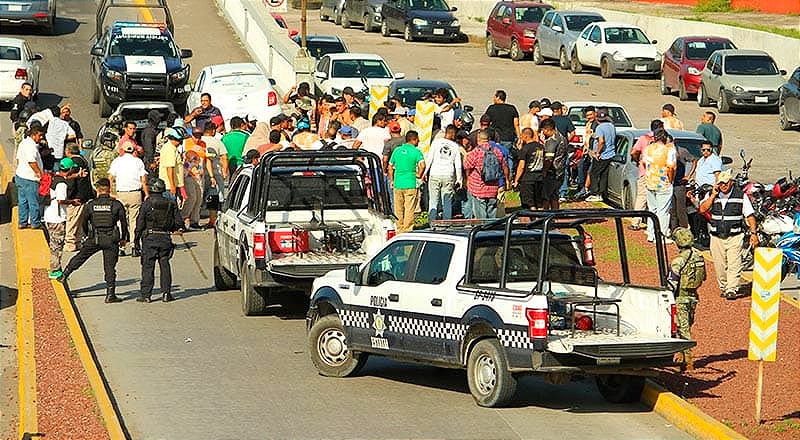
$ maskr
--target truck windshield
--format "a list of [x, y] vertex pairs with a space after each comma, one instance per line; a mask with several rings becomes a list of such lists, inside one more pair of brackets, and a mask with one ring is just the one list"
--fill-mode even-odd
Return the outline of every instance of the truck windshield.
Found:
[[123, 35], [113, 39], [111, 43], [109, 52], [111, 56], [143, 56], [166, 57], [177, 57], [177, 51], [175, 47], [167, 36], [161, 34], [155, 35], [144, 33], [127, 35], [123, 33]]
[[[541, 249], [541, 237], [533, 235], [522, 236], [511, 240], [507, 270], [507, 282], [537, 281], [539, 272], [539, 260]], [[479, 238], [476, 245], [472, 267], [471, 279], [473, 283], [490, 284], [499, 282], [503, 258], [503, 235]], [[549, 265], [582, 265], [570, 236], [563, 235], [557, 235], [550, 238]]]
[[368, 199], [361, 175], [355, 171], [287, 171], [273, 168], [269, 182], [269, 192], [266, 198], [266, 211], [276, 211], [298, 209], [364, 209], [368, 208]]

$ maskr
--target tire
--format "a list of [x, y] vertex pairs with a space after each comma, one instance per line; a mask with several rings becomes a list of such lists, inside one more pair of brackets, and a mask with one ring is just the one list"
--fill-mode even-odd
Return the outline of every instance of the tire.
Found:
[[341, 25], [342, 21], [342, 16], [341, 11], [338, 11], [334, 9], [334, 24], [337, 25]]
[[346, 9], [342, 12], [341, 17], [341, 24], [342, 28], [347, 29], [351, 27], [352, 26], [352, 22], [350, 21], [348, 12]]
[[351, 351], [347, 348], [345, 336], [340, 318], [333, 313], [319, 318], [314, 322], [308, 334], [308, 349], [313, 364], [321, 375], [329, 377], [346, 377], [354, 375], [363, 367], [368, 357], [367, 353], [359, 353]]
[[214, 266], [213, 271], [215, 288], [218, 290], [232, 290], [236, 288], [236, 280], [235, 276], [221, 265], [219, 258], [219, 246], [215, 236], [213, 252], [213, 258]]
[[792, 124], [789, 120], [785, 109], [785, 103], [781, 103], [778, 108], [779, 116], [779, 123], [781, 130], [787, 131], [792, 128]]
[[726, 96], [724, 92], [724, 89], [720, 89], [719, 94], [719, 96], [717, 100], [717, 108], [720, 113], [725, 113], [730, 112], [730, 106], [727, 100]]
[[630, 185], [625, 185], [623, 189], [622, 206], [622, 210], [634, 210], [634, 201], [635, 199], [632, 193]]
[[374, 26], [372, 22], [372, 15], [370, 14], [366, 14], [363, 20], [364, 26], [363, 24], [363, 28], [366, 33], [370, 33], [373, 32], [373, 28]]
[[509, 50], [509, 57], [514, 61], [520, 61], [525, 57], [525, 53], [522, 51], [518, 41], [516, 39], [512, 39], [511, 44]]
[[322, 8], [320, 8], [320, 13], [319, 18], [321, 22], [324, 22], [328, 21], [330, 17], [327, 15], [326, 15], [323, 13], [324, 9]]
[[380, 32], [383, 37], [389, 37], [391, 36], [391, 32], [388, 27], [388, 26], [384, 19], [381, 25], [381, 29]]
[[405, 41], [409, 42], [413, 42], [414, 38], [411, 32], [411, 28], [409, 24], [406, 24], [403, 35]]
[[493, 37], [490, 35], [486, 36], [485, 50], [488, 57], [495, 57], [499, 54], [497, 48], [494, 43]]
[[577, 74], [582, 72], [583, 68], [583, 67], [579, 59], [577, 53], [577, 49], [572, 55], [570, 62], [570, 69], [572, 73]]
[[703, 86], [702, 82], [698, 88], [698, 91], [696, 99], [697, 99], [698, 106], [702, 107], [706, 107], [710, 105], [710, 101], [705, 90], [704, 84]]
[[666, 79], [664, 73], [662, 72], [660, 76], [660, 91], [661, 95], [670, 95], [671, 91], [669, 87], [667, 87], [666, 83]]
[[532, 53], [532, 59], [535, 65], [542, 65], [545, 61], [541, 53], [541, 49], [539, 43], [535, 41]]
[[94, 82], [91, 87], [92, 89], [92, 101], [91, 99], [92, 104], [98, 104], [99, 102], [99, 97], [100, 93], [99, 88]]
[[484, 407], [498, 407], [507, 404], [513, 396], [516, 389], [517, 381], [509, 370], [507, 360], [497, 339], [482, 339], [470, 351], [467, 363], [467, 374], [469, 389], [477, 404]]
[[689, 96], [687, 91], [686, 90], [685, 84], [682, 78], [678, 78], [679, 85], [678, 88], [678, 96], [680, 101], [687, 101], [689, 100]]
[[566, 70], [570, 68], [570, 61], [567, 55], [566, 49], [562, 47], [560, 50], [559, 55], [559, 66], [562, 70]]
[[596, 378], [596, 384], [601, 395], [610, 403], [630, 403], [639, 401], [645, 384], [645, 378], [642, 376], [637, 376], [611, 374], [607, 375], [598, 375]]
[[113, 109], [106, 99], [101, 91], [99, 94], [99, 114], [101, 118], [106, 118], [110, 116], [113, 110]]
[[249, 279], [249, 272], [246, 266], [244, 264], [240, 270], [240, 286], [242, 311], [245, 316], [251, 316], [263, 312], [266, 307], [266, 302], [263, 294], [259, 292]]
[[604, 78], [611, 78], [613, 77], [613, 73], [610, 66], [608, 59], [605, 57], [601, 59], [601, 64], [600, 68], [601, 76]]

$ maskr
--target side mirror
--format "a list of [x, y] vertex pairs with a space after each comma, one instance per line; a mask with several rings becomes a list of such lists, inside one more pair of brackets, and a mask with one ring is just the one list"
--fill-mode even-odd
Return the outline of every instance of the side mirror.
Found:
[[404, 79], [405, 77], [405, 73], [395, 73], [394, 76], [395, 79]]
[[554, 32], [562, 33], [564, 32], [563, 28], [559, 25], [554, 25], [552, 28]]
[[470, 105], [465, 105], [463, 110], [465, 111], [463, 112], [472, 112], [474, 109], [474, 107]]
[[359, 264], [351, 264], [346, 267], [345, 272], [346, 270], [345, 277], [347, 282], [353, 283], [357, 285], [360, 283], [360, 268]]
[[724, 157], [721, 157], [722, 164], [727, 165], [729, 165], [733, 163], [733, 159], [732, 158], [727, 156], [722, 156]]
[[36, 53], [32, 56], [31, 60], [34, 61], [42, 60], [43, 59], [43, 55], [39, 53]]
[[277, 83], [275, 79], [273, 78], [269, 78], [268, 80], [271, 86], [274, 87], [275, 87]]
[[658, 41], [657, 40], [653, 40], [652, 39], [651, 44], [657, 44]]
[[740, 149], [740, 153], [739, 154], [742, 159], [744, 159], [746, 155], [745, 151], [744, 149]]
[[95, 46], [95, 47], [92, 48], [90, 54], [93, 56], [103, 56], [103, 49], [104, 48]]
[[782, 69], [779, 71], [782, 76], [786, 75], [787, 73], [788, 72], [784, 69]]
[[91, 139], [87, 139], [82, 142], [83, 149], [91, 149], [94, 147], [94, 143]]
[[328, 78], [328, 76], [326, 72], [320, 71], [316, 71], [314, 74], [314, 76], [318, 79], [323, 80]]
[[511, 23], [511, 22], [510, 18], [507, 17], [502, 19], [502, 23], [505, 25], [510, 25]]
[[450, 11], [455, 12], [459, 9], [458, 8], [454, 6], [450, 8]]
[[298, 34], [299, 36], [299, 31], [293, 29], [289, 31], [289, 37], [291, 37], [292, 38], [297, 36]]
[[180, 58], [184, 59], [189, 58], [190, 58], [194, 55], [193, 54], [192, 50], [188, 49], [181, 49], [180, 52]]

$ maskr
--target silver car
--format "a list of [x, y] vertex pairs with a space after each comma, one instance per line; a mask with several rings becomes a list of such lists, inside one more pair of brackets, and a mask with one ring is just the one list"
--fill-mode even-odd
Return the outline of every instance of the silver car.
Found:
[[[639, 137], [646, 134], [649, 130], [618, 130], [615, 144], [616, 154], [609, 167], [608, 176], [608, 203], [622, 209], [633, 209], [637, 193], [638, 165], [632, 160], [631, 153]], [[700, 147], [705, 138], [696, 133], [692, 132], [673, 130], [666, 130], [674, 139], [675, 146], [686, 148], [696, 159], [701, 157]]]
[[717, 108], [720, 113], [728, 112], [735, 108], [765, 108], [771, 111], [777, 110], [779, 103], [779, 91], [785, 80], [786, 70], [780, 70], [773, 59], [768, 53], [758, 50], [750, 50], [731, 49], [715, 51], [709, 58], [701, 74], [701, 83], [698, 89], [697, 99], [699, 107], [709, 106], [712, 100], [716, 102]]
[[604, 17], [597, 13], [580, 11], [550, 10], [545, 15], [538, 28], [533, 49], [533, 60], [535, 64], [542, 64], [548, 59], [558, 60], [560, 68], [564, 70], [569, 69], [570, 65], [569, 55], [581, 31], [588, 25], [595, 22], [605, 21]]
[[30, 25], [40, 27], [48, 34], [53, 34], [55, 29], [56, 9], [56, 0], [0, 0], [0, 25]]

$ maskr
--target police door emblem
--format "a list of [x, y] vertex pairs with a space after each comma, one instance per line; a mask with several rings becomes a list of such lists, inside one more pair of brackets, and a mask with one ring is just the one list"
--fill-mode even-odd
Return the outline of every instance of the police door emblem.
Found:
[[372, 326], [375, 331], [375, 336], [384, 337], [384, 331], [387, 329], [385, 316], [379, 311], [373, 314], [373, 324]]

